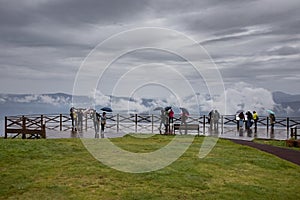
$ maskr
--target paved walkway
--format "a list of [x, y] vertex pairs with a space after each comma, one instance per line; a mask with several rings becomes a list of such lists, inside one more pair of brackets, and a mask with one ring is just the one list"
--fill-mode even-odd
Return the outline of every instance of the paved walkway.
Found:
[[277, 156], [281, 158], [296, 164], [300, 166], [300, 151], [295, 150], [291, 149], [283, 148], [269, 145], [265, 144], [261, 144], [250, 141], [241, 140], [229, 139], [237, 144], [246, 145], [260, 150]]

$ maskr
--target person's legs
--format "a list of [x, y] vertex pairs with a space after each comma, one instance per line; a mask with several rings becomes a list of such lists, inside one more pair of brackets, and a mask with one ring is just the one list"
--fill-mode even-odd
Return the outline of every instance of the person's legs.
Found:
[[162, 133], [161, 130], [163, 122], [163, 120], [161, 120], [160, 123], [158, 130], [159, 128], [160, 135]]
[[104, 134], [105, 124], [102, 124], [101, 122], [101, 138], [104, 138]]

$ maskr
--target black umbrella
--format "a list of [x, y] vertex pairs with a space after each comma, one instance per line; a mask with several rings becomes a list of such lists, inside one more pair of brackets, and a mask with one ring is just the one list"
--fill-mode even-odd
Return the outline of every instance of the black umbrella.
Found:
[[160, 111], [164, 109], [163, 107], [158, 107], [154, 108], [154, 111]]
[[180, 107], [181, 110], [183, 114], [189, 115], [189, 113], [187, 109], [182, 107]]
[[104, 107], [99, 110], [101, 110], [107, 112], [112, 112], [112, 109], [108, 107]]
[[165, 111], [167, 111], [171, 109], [172, 107], [171, 106], [167, 106], [166, 108], [165, 106]]
[[235, 113], [238, 114], [242, 112], [244, 112], [244, 110], [239, 110]]

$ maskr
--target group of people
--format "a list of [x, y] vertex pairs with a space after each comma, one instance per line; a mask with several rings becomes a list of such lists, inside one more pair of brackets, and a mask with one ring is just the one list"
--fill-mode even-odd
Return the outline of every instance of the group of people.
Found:
[[168, 133], [172, 133], [172, 125], [174, 122], [174, 112], [171, 107], [170, 109], [161, 109], [160, 119], [161, 119], [159, 127], [160, 135], [162, 132], [162, 125], [164, 125], [165, 131], [164, 133], [166, 134]]
[[237, 118], [238, 122], [238, 130], [241, 130], [243, 127], [245, 122], [245, 129], [250, 131], [252, 126], [254, 122], [255, 132], [256, 134], [257, 132], [257, 123], [259, 119], [258, 115], [256, 111], [253, 111], [253, 114], [249, 109], [245, 114], [242, 112], [239, 113]]
[[[255, 111], [251, 112], [249, 109], [245, 114], [242, 112], [238, 113], [237, 117], [238, 123], [238, 130], [242, 129], [245, 122], [245, 129], [249, 131], [251, 131], [251, 127], [252, 127], [254, 123], [254, 132], [257, 133], [257, 125], [259, 118], [258, 113]], [[275, 114], [273, 113], [269, 113], [269, 118], [271, 127], [271, 131], [275, 130], [274, 129], [275, 121]]]
[[[95, 138], [99, 138], [99, 131], [101, 134], [101, 138], [105, 137], [104, 136], [104, 131], [106, 123], [106, 112], [99, 114], [95, 109], [91, 109], [85, 110], [72, 107], [70, 110], [70, 115], [72, 123], [72, 131], [78, 131], [76, 130], [82, 131], [83, 123], [83, 118], [88, 114], [93, 121], [95, 133]], [[254, 123], [254, 130], [257, 134], [257, 125], [259, 118], [258, 113], [255, 111], [251, 112], [249, 109], [245, 114], [243, 111], [238, 112], [236, 117], [237, 123], [237, 129], [242, 131], [244, 126], [246, 130], [252, 132], [251, 128]], [[164, 134], [172, 134], [174, 130], [173, 131], [174, 123], [174, 112], [170, 106], [169, 108], [161, 109], [160, 119], [161, 119], [159, 127], [160, 134], [162, 134], [162, 127], [164, 124]], [[208, 121], [211, 129], [218, 130], [218, 126], [220, 118], [220, 113], [216, 110], [211, 110], [208, 115]], [[185, 134], [187, 134], [187, 125], [188, 113], [181, 112], [181, 122], [180, 126], [181, 126], [183, 130], [185, 126]], [[269, 113], [269, 117], [271, 129], [272, 132], [274, 130], [275, 118], [275, 113]]]
[[71, 108], [70, 109], [70, 115], [72, 123], [72, 131], [82, 130], [83, 124], [83, 119], [84, 111], [81, 109], [76, 109], [73, 107]]
[[70, 115], [72, 123], [72, 131], [82, 131], [83, 125], [83, 119], [84, 115], [90, 115], [90, 117], [93, 121], [95, 133], [95, 138], [98, 138], [100, 129], [101, 128], [101, 136], [103, 139], [104, 135], [104, 131], [106, 123], [106, 112], [103, 112], [102, 115], [101, 115], [93, 109], [85, 110], [85, 111], [82, 109], [77, 109], [73, 107], [70, 110]]
[[[162, 134], [162, 127], [164, 124], [164, 134], [171, 134], [175, 131], [173, 130], [174, 126], [174, 112], [171, 107], [170, 109], [163, 109], [161, 110], [160, 119], [161, 119], [159, 127], [160, 134]], [[181, 114], [181, 124], [179, 125], [183, 126], [182, 125], [186, 127], [187, 125], [188, 114], [183, 112]], [[185, 134], [187, 134], [187, 130], [185, 127]], [[180, 132], [181, 134], [181, 129]]]
[[106, 112], [103, 112], [101, 116], [98, 112], [95, 111], [97, 110], [92, 110], [92, 111], [90, 115], [90, 116], [93, 121], [95, 133], [95, 138], [99, 138], [99, 124], [101, 124], [101, 138], [104, 138], [104, 131], [106, 123]]

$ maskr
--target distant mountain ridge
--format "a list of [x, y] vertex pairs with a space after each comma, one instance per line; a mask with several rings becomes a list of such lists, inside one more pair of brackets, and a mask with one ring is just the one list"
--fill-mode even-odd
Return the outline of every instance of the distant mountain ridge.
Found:
[[281, 103], [294, 102], [300, 102], [300, 95], [293, 95], [278, 91], [272, 93], [273, 97], [273, 99], [276, 103], [281, 104]]
[[293, 95], [282, 92], [277, 91], [272, 93], [274, 102], [277, 104], [275, 108], [275, 110], [279, 115], [283, 116], [296, 117], [300, 117], [300, 95]]

